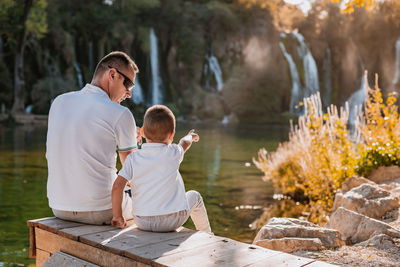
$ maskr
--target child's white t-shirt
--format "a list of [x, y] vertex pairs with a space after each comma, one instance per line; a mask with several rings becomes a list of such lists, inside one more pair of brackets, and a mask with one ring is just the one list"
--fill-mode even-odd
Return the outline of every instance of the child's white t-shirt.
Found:
[[119, 173], [120, 176], [132, 182], [131, 189], [134, 215], [139, 216], [150, 216], [163, 215], [177, 212], [183, 210], [189, 210], [184, 184], [181, 176], [179, 172], [179, 167], [184, 155], [184, 150], [180, 145], [174, 144], [167, 145], [160, 143], [145, 143], [140, 150], [135, 151], [128, 155], [122, 168]]

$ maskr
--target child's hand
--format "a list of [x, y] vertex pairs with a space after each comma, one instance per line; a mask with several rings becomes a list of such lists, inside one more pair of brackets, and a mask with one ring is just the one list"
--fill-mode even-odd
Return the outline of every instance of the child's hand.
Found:
[[196, 132], [195, 134], [195, 130], [193, 129], [189, 131], [188, 136], [189, 134], [192, 138], [193, 143], [194, 142], [198, 142], [199, 140], [199, 136]]
[[139, 143], [140, 146], [142, 144], [142, 140], [141, 129], [140, 127], [136, 127], [136, 131], [137, 143]]
[[122, 216], [120, 217], [113, 217], [111, 223], [112, 226], [121, 228], [121, 229], [125, 228], [126, 224], [126, 220]]

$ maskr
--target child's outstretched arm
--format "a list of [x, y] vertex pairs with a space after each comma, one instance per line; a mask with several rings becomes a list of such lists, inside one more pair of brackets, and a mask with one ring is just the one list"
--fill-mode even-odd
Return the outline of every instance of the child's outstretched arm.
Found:
[[112, 226], [114, 226], [118, 227], [122, 229], [126, 226], [126, 222], [122, 214], [122, 205], [123, 195], [124, 189], [128, 181], [124, 178], [122, 176], [118, 176], [116, 180], [114, 182], [112, 189], [112, 207], [113, 217], [111, 222]]
[[190, 130], [188, 134], [182, 138], [179, 142], [179, 145], [181, 145], [185, 153], [188, 149], [189, 149], [193, 141], [194, 142], [198, 142], [199, 140], [199, 136], [195, 131], [193, 128], [192, 130]]

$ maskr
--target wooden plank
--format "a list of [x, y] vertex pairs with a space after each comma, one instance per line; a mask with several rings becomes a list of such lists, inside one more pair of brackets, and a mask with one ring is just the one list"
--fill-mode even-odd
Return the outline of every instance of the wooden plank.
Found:
[[245, 266], [258, 261], [267, 259], [283, 252], [269, 250], [256, 246], [246, 244], [226, 238], [213, 244], [212, 244], [199, 247], [193, 250], [183, 251], [183, 252], [165, 256], [155, 259], [152, 265], [157, 266], [157, 264], [171, 266]]
[[61, 251], [82, 259], [90, 262], [96, 264], [103, 266], [122, 266], [120, 267], [129, 266], [135, 267], [138, 266], [147, 266], [136, 262], [129, 258], [113, 254], [107, 251], [100, 249], [66, 238], [45, 230], [38, 228], [36, 230], [36, 247], [40, 249], [54, 253], [57, 251]]
[[123, 250], [117, 246], [109, 245], [112, 242], [123, 240], [130, 244], [124, 247], [126, 248], [136, 246], [137, 243], [141, 246], [161, 242], [164, 240], [168, 240], [178, 238], [182, 236], [190, 235], [196, 232], [196, 231], [185, 229], [180, 232], [172, 232], [164, 233], [148, 232], [140, 230], [136, 227], [130, 227], [123, 229], [116, 229], [112, 231], [104, 232], [80, 236], [80, 241], [86, 244], [96, 247], [102, 248], [108, 251], [112, 252], [116, 254], [123, 255]]
[[260, 267], [271, 266], [294, 267], [309, 266], [309, 264], [314, 262], [316, 260], [301, 257], [285, 253], [281, 253], [279, 254], [274, 256], [270, 258], [261, 260], [247, 266], [252, 267]]
[[36, 249], [36, 253], [35, 251], [36, 257], [36, 267], [42, 267], [43, 263], [52, 255], [48, 252], [40, 249]]
[[34, 226], [30, 226], [30, 235], [29, 239], [30, 243], [29, 250], [29, 256], [30, 258], [34, 258], [36, 257], [36, 253], [35, 238], [35, 228]]
[[[201, 232], [197, 232], [189, 235], [183, 235], [176, 238], [164, 240], [163, 241], [145, 245], [141, 244], [130, 244], [130, 240], [122, 240], [118, 242], [112, 242], [107, 245], [110, 246], [118, 246], [119, 249], [124, 250], [124, 255], [130, 258], [135, 259], [143, 259], [153, 260], [165, 256], [186, 251], [194, 251], [198, 248], [207, 245], [211, 244], [216, 243], [224, 239], [224, 238], [211, 235], [207, 233]], [[122, 241], [126, 243], [121, 246]]]
[[69, 228], [59, 230], [64, 233], [69, 234], [79, 239], [80, 236], [85, 235], [93, 234], [103, 232], [109, 231], [115, 229], [116, 228], [110, 225], [83, 225], [81, 226], [80, 226]]
[[41, 220], [36, 223], [38, 228], [60, 235], [73, 240], [78, 240], [78, 237], [75, 236], [62, 231], [63, 229], [68, 228], [76, 227], [85, 225], [85, 224], [69, 221], [59, 219], [59, 218], [54, 217], [45, 220]]
[[28, 226], [33, 226], [33, 227], [37, 226], [38, 222], [45, 220], [53, 219], [57, 217], [46, 217], [44, 218], [36, 219], [32, 220], [28, 220], [27, 223]]
[[55, 267], [53, 266], [62, 267], [102, 267], [100, 266], [83, 260], [66, 253], [58, 251], [55, 253], [49, 258], [44, 262], [43, 267]]

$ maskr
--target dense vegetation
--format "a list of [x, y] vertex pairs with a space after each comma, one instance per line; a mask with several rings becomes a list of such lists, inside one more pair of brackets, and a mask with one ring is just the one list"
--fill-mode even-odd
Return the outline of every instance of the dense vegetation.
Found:
[[[232, 114], [241, 121], [251, 122], [260, 121], [275, 122], [281, 119], [277, 114], [288, 112], [291, 92], [290, 74], [287, 63], [279, 46], [280, 32], [296, 30], [303, 34], [317, 64], [323, 105], [327, 106], [331, 103], [340, 105], [358, 88], [364, 68], [381, 75], [383, 88], [398, 90], [398, 84], [393, 84], [395, 52], [394, 46], [400, 31], [400, 1], [388, 0], [372, 5], [374, 0], [356, 0], [348, 1], [347, 11], [355, 11], [351, 13], [343, 13], [336, 0], [317, 0], [306, 16], [296, 6], [290, 5], [281, 0], [117, 0], [70, 1], [52, 0], [0, 0], [0, 104], [8, 112], [21, 113], [29, 105], [33, 105], [33, 112], [46, 114], [53, 98], [62, 92], [79, 89], [77, 78], [77, 65], [81, 68], [84, 82], [89, 82], [96, 63], [102, 56], [113, 50], [122, 50], [133, 56], [140, 69], [140, 82], [148, 99], [150, 88], [150, 59], [149, 32], [152, 27], [158, 37], [160, 72], [164, 84], [165, 100], [178, 115], [182, 114], [190, 118], [204, 120], [209, 119], [220, 120], [225, 115]], [[207, 59], [212, 53], [220, 62], [224, 84], [222, 92], [217, 92], [214, 77], [204, 71]], [[295, 39], [289, 38], [284, 42], [300, 71], [300, 78], [303, 85], [305, 81], [301, 59], [296, 55], [298, 46]], [[332, 91], [328, 89], [325, 74], [329, 68]], [[328, 66], [324, 63], [329, 49], [332, 61]], [[145, 107], [136, 105], [136, 110]], [[133, 107], [131, 102], [126, 102], [128, 106]]]

